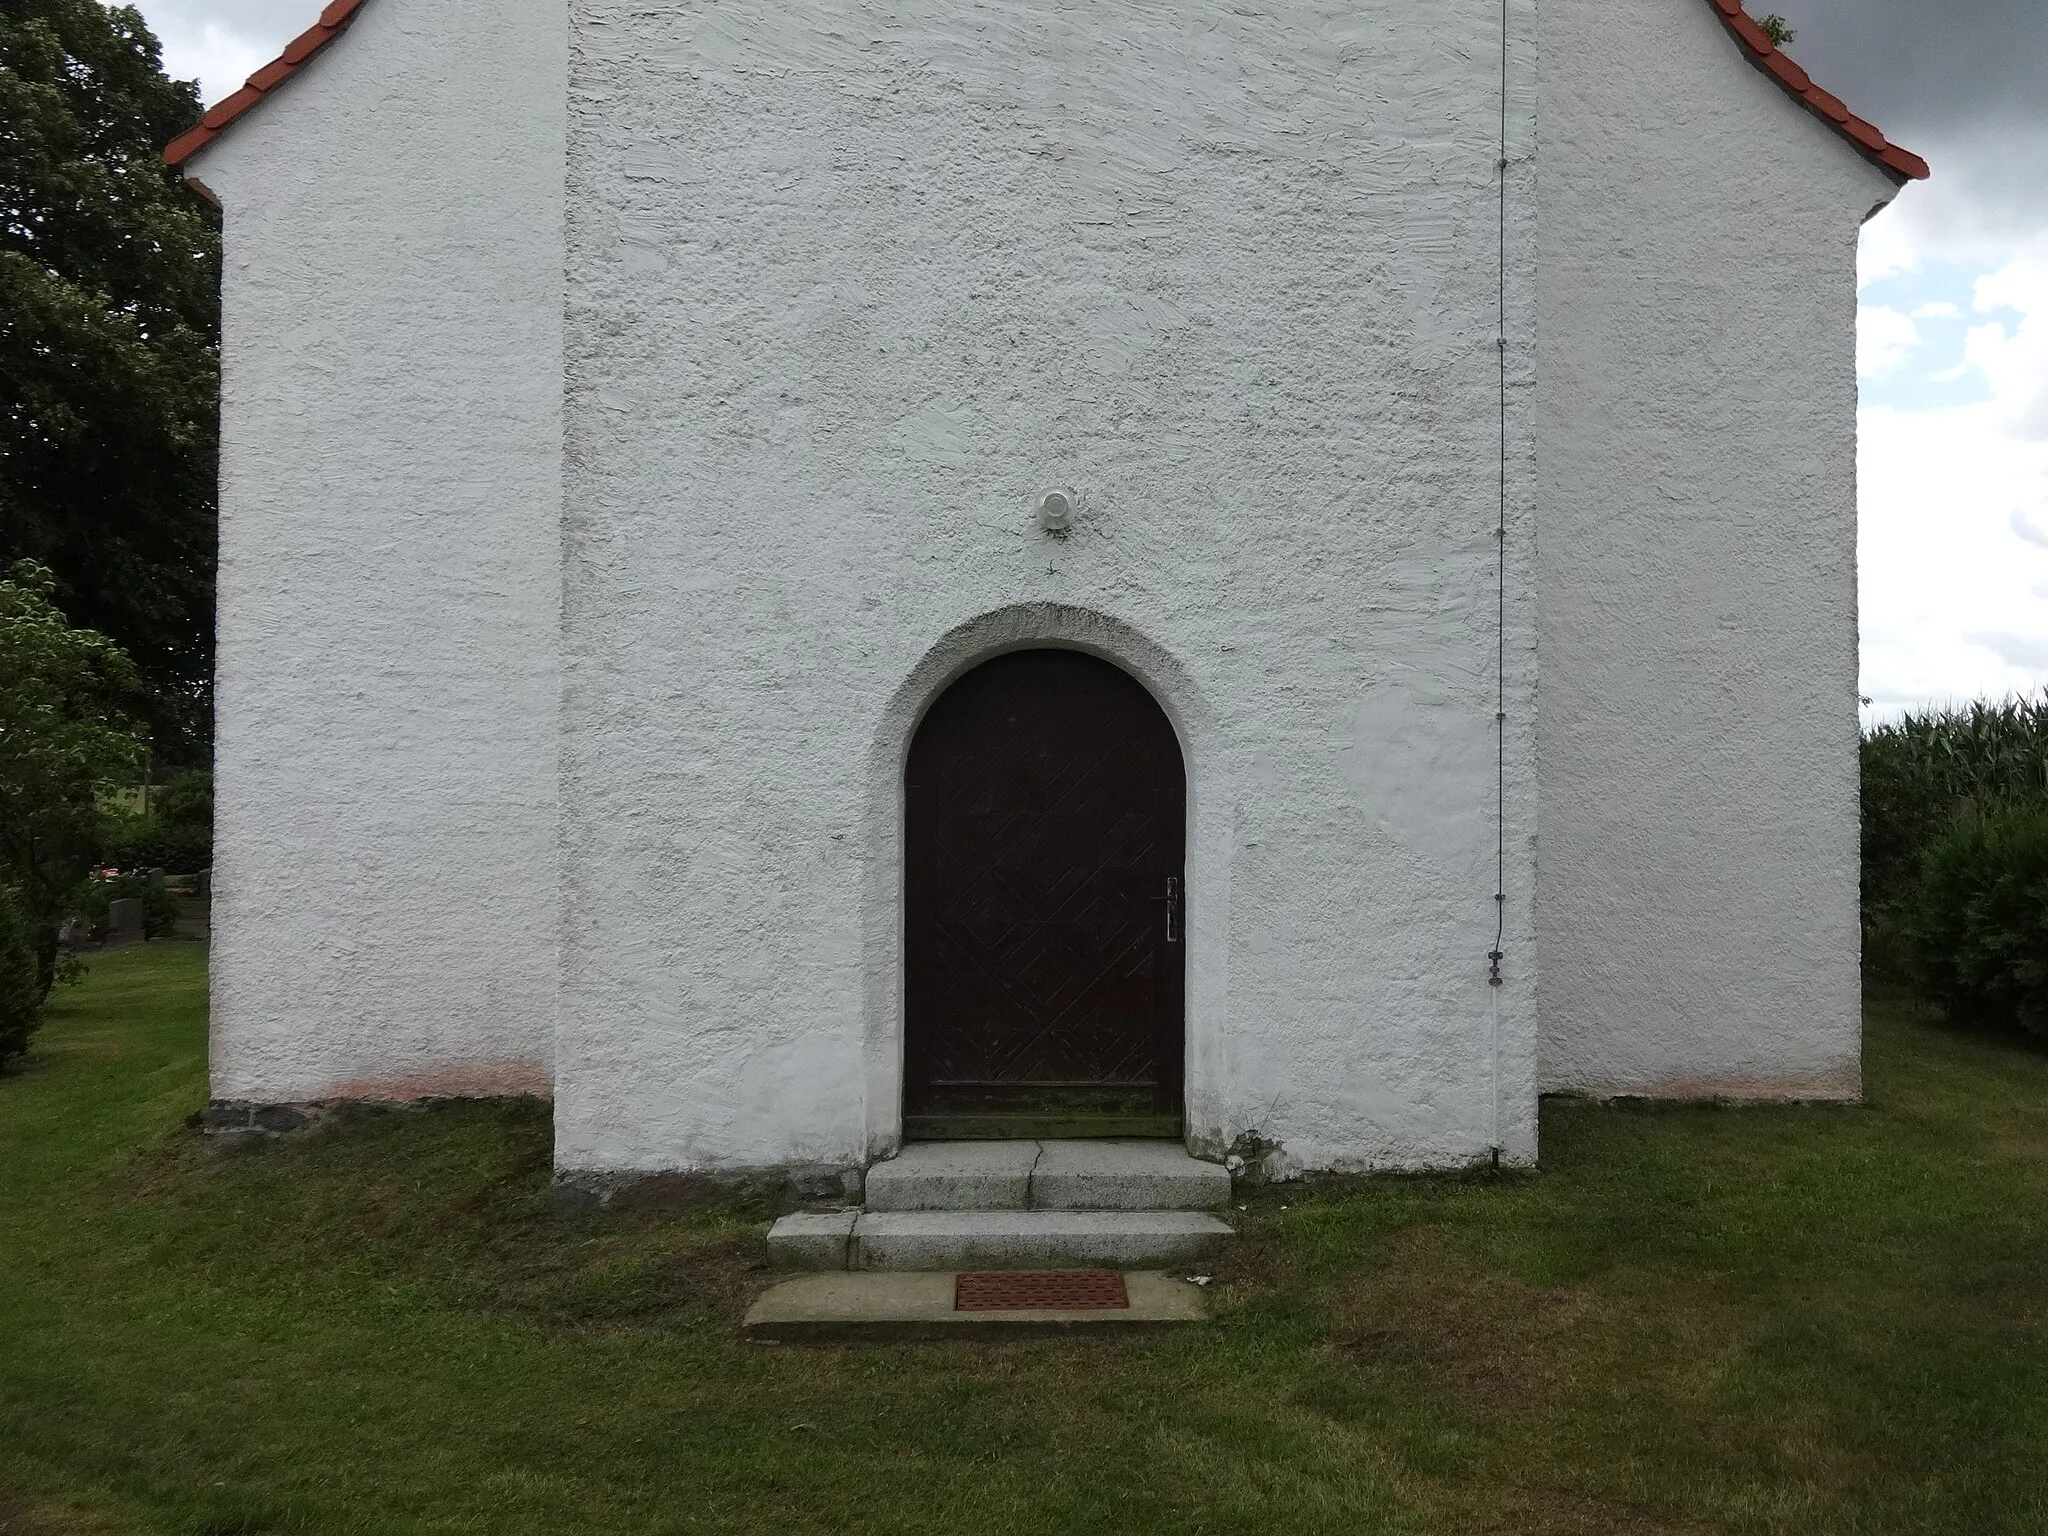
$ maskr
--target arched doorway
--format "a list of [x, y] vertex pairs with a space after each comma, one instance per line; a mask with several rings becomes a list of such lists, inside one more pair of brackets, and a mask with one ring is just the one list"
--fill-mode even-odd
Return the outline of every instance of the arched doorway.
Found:
[[1003, 654], [965, 674], [931, 707], [913, 739], [906, 774], [906, 974], [904, 1135], [911, 1138], [1181, 1135], [1182, 1126], [1186, 780], [1178, 739], [1160, 706], [1140, 683], [1109, 662], [1072, 650], [1036, 649]]

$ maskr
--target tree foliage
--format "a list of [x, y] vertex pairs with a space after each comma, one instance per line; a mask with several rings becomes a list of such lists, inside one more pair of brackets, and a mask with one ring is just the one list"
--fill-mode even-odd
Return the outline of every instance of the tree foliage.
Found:
[[24, 1051], [40, 1019], [46, 992], [40, 977], [34, 924], [30, 919], [25, 904], [4, 878], [0, 876], [0, 1067]]
[[135, 782], [145, 749], [140, 728], [131, 711], [142, 696], [141, 680], [121, 649], [101, 633], [73, 627], [56, 605], [54, 577], [33, 562], [20, 562], [0, 586], [0, 748], [0, 875], [19, 892], [37, 929], [39, 984], [45, 993], [55, 976], [57, 933], [68, 894], [87, 873], [101, 835], [102, 805], [109, 791]]
[[0, 0], [0, 566], [27, 557], [55, 573], [57, 598], [72, 621], [109, 636], [135, 659], [154, 696], [149, 711], [161, 752], [173, 760], [202, 762], [210, 729], [219, 327], [217, 215], [161, 165], [160, 148], [199, 114], [196, 86], [165, 78], [157, 42], [133, 7], [108, 8], [95, 0]]
[[154, 789], [146, 812], [111, 814], [104, 819], [96, 864], [122, 871], [161, 869], [171, 874], [194, 875], [209, 870], [212, 864], [213, 807], [211, 773], [189, 769]]
[[1904, 924], [1909, 974], [1921, 988], [1959, 1018], [2021, 1027], [2048, 1037], [2048, 800], [2036, 798], [1965, 810], [1926, 848], [1914, 902]]

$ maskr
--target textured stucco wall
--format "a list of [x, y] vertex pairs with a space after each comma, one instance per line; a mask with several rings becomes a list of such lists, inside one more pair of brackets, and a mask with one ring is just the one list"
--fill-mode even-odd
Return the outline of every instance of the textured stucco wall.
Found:
[[[1406, 2], [1174, 6], [804, 0], [658, 8], [581, 0], [572, 29], [564, 586], [564, 986], [557, 1089], [557, 1164], [568, 1175], [863, 1161], [896, 1141], [900, 1071], [900, 774], [911, 726], [944, 682], [990, 652], [1040, 640], [1084, 646], [1121, 662], [1155, 688], [1181, 732], [1190, 770], [1189, 1117], [1194, 1140], [1212, 1148], [1255, 1126], [1306, 1168], [1433, 1164], [1534, 1156], [1533, 788], [1528, 396], [1530, 11], [1515, 5], [1512, 453], [1508, 987], [1491, 990], [1499, 384], [1496, 334], [1500, 9], [1492, 0], [1444, 0], [1420, 27]], [[1079, 531], [1062, 545], [1035, 531], [1031, 496], [1054, 483], [1079, 490]]]
[[1894, 185], [1748, 65], [1701, 0], [1543, 0], [1540, 40], [1540, 547], [1542, 688], [1537, 919], [1544, 964], [1541, 1069], [1544, 1088], [1673, 1096], [1852, 1096], [1859, 1091], [1856, 711], [1854, 265], [1859, 222]]
[[560, 0], [383, 0], [366, 8], [352, 32], [190, 167], [224, 201], [227, 228], [213, 1069], [216, 1097], [265, 1101], [548, 1090], [558, 947], [554, 870], [560, 470], [562, 181], [567, 24]]

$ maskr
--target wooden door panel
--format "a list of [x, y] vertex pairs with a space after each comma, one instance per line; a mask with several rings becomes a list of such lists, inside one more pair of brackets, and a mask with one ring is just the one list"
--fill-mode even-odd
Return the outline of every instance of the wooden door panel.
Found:
[[913, 745], [907, 777], [906, 1123], [944, 1116], [1050, 1113], [1064, 1121], [1091, 1115], [1178, 1120], [1181, 1093], [1183, 965], [1178, 937], [1168, 935], [1166, 897], [1183, 875], [1185, 781], [1177, 740], [1154, 699], [1122, 670], [1080, 652], [1013, 652], [969, 673], [932, 707]]

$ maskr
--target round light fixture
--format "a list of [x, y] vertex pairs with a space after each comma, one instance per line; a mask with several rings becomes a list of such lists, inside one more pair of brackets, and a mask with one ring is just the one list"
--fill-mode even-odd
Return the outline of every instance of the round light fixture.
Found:
[[1052, 534], [1063, 534], [1071, 530], [1074, 514], [1074, 497], [1072, 492], [1062, 489], [1052, 489], [1041, 494], [1036, 503], [1036, 511], [1042, 530]]

